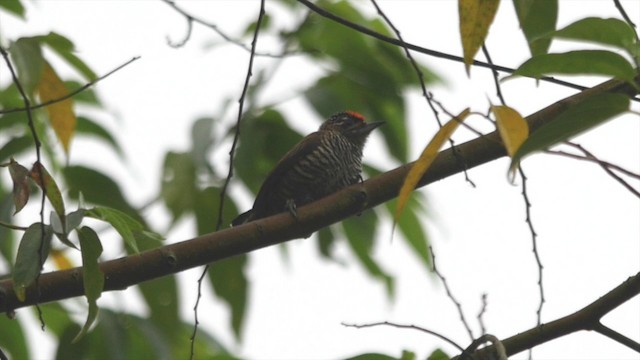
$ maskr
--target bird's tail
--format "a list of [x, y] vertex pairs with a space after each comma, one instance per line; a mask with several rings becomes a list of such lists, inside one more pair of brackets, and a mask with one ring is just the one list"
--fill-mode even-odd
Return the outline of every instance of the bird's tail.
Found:
[[232, 220], [231, 225], [234, 226], [238, 226], [248, 222], [252, 220], [253, 210], [249, 210], [239, 215], [234, 219]]

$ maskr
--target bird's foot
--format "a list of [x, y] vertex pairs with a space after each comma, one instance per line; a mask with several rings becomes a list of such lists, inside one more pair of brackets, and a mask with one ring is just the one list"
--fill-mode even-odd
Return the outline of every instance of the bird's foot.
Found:
[[294, 200], [292, 199], [288, 199], [286, 202], [285, 206], [287, 211], [297, 220], [298, 220], [297, 209], [297, 207]]

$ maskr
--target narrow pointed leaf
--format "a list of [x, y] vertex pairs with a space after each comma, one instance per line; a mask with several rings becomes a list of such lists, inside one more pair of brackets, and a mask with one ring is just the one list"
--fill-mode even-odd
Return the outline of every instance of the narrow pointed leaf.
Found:
[[562, 113], [554, 120], [539, 129], [528, 138], [517, 151], [512, 158], [510, 169], [511, 174], [524, 157], [534, 152], [548, 148], [601, 124], [622, 113], [628, 110], [630, 105], [630, 99], [626, 96], [621, 94], [605, 93], [595, 95], [587, 101], [582, 102], [571, 107]]
[[[0, 1], [0, 8], [4, 9], [8, 12], [13, 14], [19, 17], [24, 20], [26, 20], [25, 15], [25, 10], [23, 5], [22, 5], [20, 0], [2, 0], [4, 1]], [[16, 358], [18, 357], [13, 357]]]
[[42, 42], [46, 44], [78, 71], [88, 80], [94, 80], [98, 77], [93, 70], [83, 61], [78, 56], [74, 54], [74, 45], [69, 39], [62, 35], [51, 31], [48, 35], [36, 37]]
[[[61, 221], [61, 224], [66, 225], [65, 207], [62, 195], [57, 184], [56, 183], [44, 166], [37, 162], [33, 166], [30, 172], [30, 176], [38, 186], [46, 192], [46, 196]], [[62, 232], [67, 232], [64, 228]]]
[[29, 197], [29, 170], [12, 159], [10, 160], [9, 169], [10, 175], [12, 179], [13, 185], [13, 200], [15, 207], [14, 215], [21, 211], [28, 201]]
[[579, 20], [567, 26], [548, 35], [549, 37], [560, 38], [575, 40], [579, 40], [619, 47], [625, 49], [630, 49], [631, 45], [635, 43], [635, 34], [633, 29], [625, 22], [621, 20], [613, 18], [606, 19], [602, 18], [589, 17], [584, 19]]
[[492, 106], [491, 109], [495, 116], [498, 130], [509, 156], [512, 156], [525, 140], [528, 136], [529, 130], [526, 120], [514, 109], [507, 106]]
[[558, 4], [557, 0], [514, 0], [513, 2], [519, 20], [520, 26], [528, 43], [531, 55], [534, 56], [548, 53], [552, 38], [542, 36], [555, 30], [556, 28], [558, 13]]
[[[55, 103], [46, 107], [51, 125], [57, 137], [61, 143], [66, 154], [68, 154], [72, 137], [75, 131], [77, 120], [73, 108], [73, 100], [69, 98]], [[38, 85], [38, 92], [42, 102], [46, 102], [63, 98], [64, 96], [68, 95], [68, 91], [62, 81], [58, 76], [53, 68], [47, 63], [45, 63], [43, 75]]]
[[459, 10], [460, 33], [462, 42], [465, 66], [468, 74], [470, 65], [473, 61], [475, 55], [485, 41], [490, 26], [493, 21], [499, 5], [499, 0], [458, 0]]
[[125, 242], [125, 243], [130, 249], [136, 253], [139, 252], [136, 241], [136, 235], [144, 235], [144, 226], [125, 213], [115, 209], [103, 207], [96, 207], [86, 211], [85, 216], [108, 222], [118, 232]]
[[98, 298], [100, 297], [104, 287], [104, 275], [99, 268], [98, 261], [103, 249], [98, 236], [93, 229], [83, 226], [78, 232], [82, 255], [83, 271], [83, 282], [84, 292], [89, 305], [87, 318], [84, 325], [71, 343], [75, 343], [84, 336], [97, 317], [99, 309], [97, 303]]
[[52, 236], [52, 231], [50, 226], [45, 225], [43, 230], [42, 223], [34, 223], [27, 228], [20, 241], [13, 273], [14, 288], [17, 296], [20, 301], [24, 301], [26, 294], [26, 288], [32, 284], [38, 276], [41, 270], [42, 266], [48, 255]]
[[512, 75], [517, 75], [538, 78], [548, 75], [555, 74], [580, 74], [601, 75], [613, 77], [624, 80], [632, 81], [635, 75], [635, 71], [630, 63], [622, 56], [613, 52], [601, 50], [579, 50], [562, 53], [546, 54], [532, 57], [520, 66]]
[[394, 217], [394, 226], [401, 215], [411, 193], [415, 188], [420, 179], [428, 169], [437, 155], [439, 150], [442, 146], [451, 136], [458, 126], [469, 114], [469, 109], [466, 109], [456, 117], [450, 120], [436, 133], [413, 166], [407, 175], [399, 194], [398, 201]]
[[11, 45], [10, 52], [11, 58], [16, 68], [18, 78], [22, 86], [29, 96], [32, 95], [42, 76], [45, 62], [43, 58], [40, 45], [38, 41], [32, 38], [21, 38]]

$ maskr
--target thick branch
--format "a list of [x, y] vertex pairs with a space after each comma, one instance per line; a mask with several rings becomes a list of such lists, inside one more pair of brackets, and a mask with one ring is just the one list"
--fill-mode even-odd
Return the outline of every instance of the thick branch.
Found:
[[[105, 291], [125, 289], [129, 286], [223, 259], [294, 239], [304, 237], [324, 227], [395, 198], [412, 164], [407, 164], [362, 183], [351, 187], [299, 209], [297, 221], [286, 213], [227, 229], [156, 249], [101, 263], [101, 270], [105, 275]], [[49, 302], [83, 295], [82, 268], [76, 268], [67, 270], [41, 274], [37, 290], [35, 286], [27, 288], [25, 301], [21, 302], [16, 298], [12, 280], [0, 281], [0, 312], [8, 312], [18, 308], [33, 305], [37, 302]], [[458, 158], [449, 149], [440, 153], [429, 170], [421, 180], [420, 187], [460, 172], [465, 168], [471, 168], [505, 156], [505, 152], [497, 133], [494, 132], [457, 146]], [[623, 92], [634, 96], [633, 87], [620, 81], [612, 80], [562, 100], [532, 115], [527, 118], [532, 132], [550, 121], [572, 104], [588, 101], [592, 95], [609, 91]]]

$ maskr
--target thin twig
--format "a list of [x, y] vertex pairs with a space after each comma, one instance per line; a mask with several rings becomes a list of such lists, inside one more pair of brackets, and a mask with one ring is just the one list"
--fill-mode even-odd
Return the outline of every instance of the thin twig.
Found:
[[628, 347], [633, 350], [640, 353], [640, 343], [637, 342], [604, 325], [599, 321], [593, 328], [592, 330], [617, 342]]
[[[307, 0], [296, 0], [300, 3], [319, 15], [326, 18], [353, 29], [359, 32], [385, 42], [398, 46], [402, 46], [414, 51], [431, 56], [459, 62], [463, 62], [465, 60], [461, 57], [421, 47], [411, 43], [403, 43], [396, 39], [384, 35], [360, 25], [347, 20], [324, 9]], [[586, 90], [588, 87], [549, 77], [541, 77], [539, 80], [579, 90]], [[516, 69], [497, 65], [492, 65], [481, 61], [473, 60], [472, 65], [496, 70], [507, 73], [513, 73]], [[640, 103], [640, 98], [635, 97], [631, 99]]]
[[537, 325], [541, 324], [542, 311], [545, 300], [543, 284], [543, 267], [539, 253], [537, 243], [537, 234], [533, 226], [531, 214], [531, 204], [529, 200], [526, 186], [528, 178], [526, 176], [521, 166], [517, 167], [522, 180], [522, 194], [525, 204], [526, 219], [532, 240], [532, 249], [536, 262], [538, 270], [538, 284], [540, 300], [538, 308], [536, 312], [537, 316]]
[[[78, 94], [102, 80], [103, 80], [126, 66], [139, 59], [140, 59], [140, 56], [136, 56], [112, 70], [108, 72], [108, 73], [89, 82], [74, 91], [67, 94], [65, 96], [42, 103], [30, 106], [30, 109], [33, 110], [49, 106], [59, 102], [63, 101], [72, 97]], [[0, 110], [0, 114], [4, 114], [22, 111], [28, 110], [25, 108], [14, 108], [12, 109]]]
[[[18, 78], [10, 60], [8, 54], [4, 48], [0, 45], [0, 53], [4, 59], [11, 74], [12, 79], [23, 100], [24, 105], [27, 115], [28, 126], [35, 143], [36, 157], [36, 163], [34, 164], [37, 173], [40, 179], [44, 179], [41, 164], [41, 142], [36, 130], [32, 112], [32, 107], [29, 98], [21, 84]], [[39, 289], [39, 280], [42, 267], [46, 258], [43, 254], [45, 238], [45, 224], [44, 215], [47, 191], [43, 181], [43, 183], [41, 187], [42, 193], [40, 211], [40, 220], [41, 236], [38, 251], [39, 262], [38, 275], [36, 276], [35, 283], [36, 288]], [[36, 305], [42, 330], [45, 331], [45, 324], [42, 311], [37, 302]]]
[[191, 37], [192, 29], [192, 25], [194, 22], [211, 29], [212, 30], [227, 42], [240, 47], [248, 52], [252, 52], [253, 56], [258, 56], [279, 58], [295, 54], [292, 52], [284, 52], [280, 54], [272, 54], [253, 51], [251, 47], [242, 42], [231, 37], [224, 32], [216, 25], [190, 14], [183, 9], [177, 6], [173, 0], [161, 0], [183, 16], [184, 16], [187, 21], [188, 26], [187, 33], [182, 41], [175, 43], [167, 38], [170, 46], [175, 47], [181, 47], [185, 45]]
[[617, 8], [623, 18], [629, 25], [634, 31], [635, 36], [637, 42], [640, 42], [640, 38], [636, 30], [636, 24], [631, 20], [626, 11], [622, 5], [619, 0], [613, 0], [616, 8]]
[[351, 327], [359, 329], [364, 328], [379, 326], [388, 326], [405, 329], [409, 329], [418, 330], [429, 334], [439, 338], [447, 342], [461, 351], [464, 351], [464, 349], [454, 341], [443, 335], [434, 331], [422, 327], [411, 325], [399, 324], [386, 321], [382, 322], [378, 322], [365, 324], [360, 324], [340, 323], [346, 327]]
[[[497, 70], [493, 69], [491, 69], [496, 89], [496, 94], [500, 100], [501, 104], [506, 106], [506, 102], [502, 94], [501, 87], [499, 79], [499, 74]], [[482, 50], [484, 55], [486, 59], [489, 64], [493, 65], [493, 61], [492, 60], [486, 44], [482, 44]]]
[[12, 224], [2, 221], [0, 221], [0, 226], [3, 227], [14, 230], [25, 231], [27, 230], [27, 227], [20, 226]]
[[[233, 175], [234, 156], [240, 133], [240, 126], [243, 114], [244, 104], [249, 84], [253, 69], [253, 65], [259, 32], [265, 12], [265, 0], [261, 0], [259, 13], [252, 41], [248, 67], [242, 92], [239, 101], [239, 107], [234, 138], [229, 154], [230, 159], [228, 173], [220, 193], [220, 196], [216, 229], [217, 232], [221, 227], [223, 222], [223, 212], [225, 201], [225, 197], [228, 186]], [[191, 336], [191, 342], [190, 359], [193, 359], [194, 353], [195, 340], [198, 328], [198, 306], [201, 294], [202, 283], [206, 273], [209, 269], [209, 265], [205, 265], [203, 272], [198, 281], [198, 297], [194, 309], [194, 314], [195, 322], [193, 332]]]
[[449, 287], [446, 279], [438, 270], [436, 266], [436, 259], [435, 254], [431, 246], [429, 246], [430, 253], [432, 258], [432, 264], [433, 272], [436, 274], [443, 284], [447, 295], [455, 305], [458, 311], [460, 319], [464, 326], [471, 340], [475, 339], [474, 338], [473, 334], [467, 321], [464, 315], [462, 307], [460, 303], [454, 296], [451, 291]]
[[[378, 13], [385, 21], [395, 34], [412, 66], [413, 67], [419, 81], [423, 95], [432, 111], [440, 129], [443, 126], [439, 118], [439, 114], [432, 101], [433, 95], [427, 91], [424, 81], [424, 75], [413, 57], [399, 31], [379, 6], [375, 0], [370, 0]], [[464, 171], [463, 171], [466, 181], [474, 187], [476, 186], [470, 179], [463, 159], [459, 154], [455, 146], [455, 142], [451, 137], [447, 140], [449, 142], [456, 160], [460, 162], [464, 167]]]
[[481, 334], [484, 335], [486, 332], [486, 328], [485, 326], [483, 317], [486, 312], [488, 303], [487, 302], [487, 294], [483, 293], [481, 297], [482, 306], [477, 316], [478, 322], [481, 330]]

